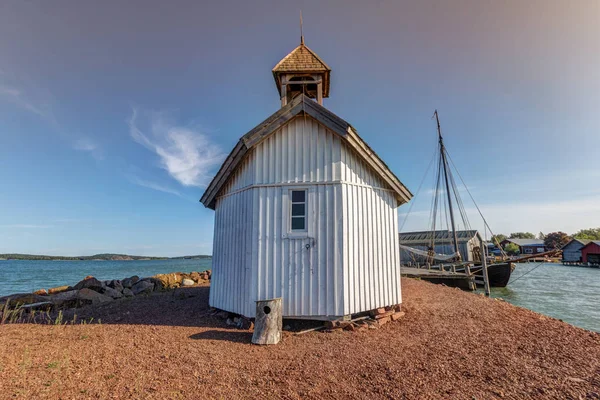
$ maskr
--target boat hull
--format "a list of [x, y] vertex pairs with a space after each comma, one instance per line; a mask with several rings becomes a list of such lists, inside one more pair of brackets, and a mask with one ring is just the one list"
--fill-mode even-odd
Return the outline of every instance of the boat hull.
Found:
[[[515, 267], [513, 263], [506, 262], [506, 263], [489, 264], [488, 269], [488, 275], [490, 287], [506, 287], [510, 279], [511, 274]], [[483, 281], [479, 281], [479, 278], [483, 279], [483, 269], [480, 268], [474, 272], [476, 277], [476, 282], [481, 285]]]

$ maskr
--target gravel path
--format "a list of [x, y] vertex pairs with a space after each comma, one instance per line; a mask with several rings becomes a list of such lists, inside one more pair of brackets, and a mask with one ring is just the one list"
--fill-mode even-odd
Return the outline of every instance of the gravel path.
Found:
[[281, 343], [270, 348], [250, 345], [251, 333], [228, 328], [222, 319], [208, 316], [208, 287], [195, 287], [112, 303], [101, 308], [76, 310], [80, 316], [100, 318], [103, 323], [71, 326], [17, 325], [0, 325], [0, 398], [99, 398], [137, 398], [152, 399], [203, 398], [325, 398], [462, 399], [525, 398], [548, 399], [583, 398], [600, 399], [600, 335], [567, 324], [503, 302], [420, 281], [403, 279], [404, 318], [375, 330], [357, 331], [312, 332], [299, 337], [286, 332]]

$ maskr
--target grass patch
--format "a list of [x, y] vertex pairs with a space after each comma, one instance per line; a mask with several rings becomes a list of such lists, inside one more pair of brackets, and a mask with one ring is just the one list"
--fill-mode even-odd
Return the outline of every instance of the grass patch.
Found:
[[48, 369], [54, 369], [58, 367], [59, 366], [59, 362], [58, 361], [54, 361], [47, 364], [47, 366]]

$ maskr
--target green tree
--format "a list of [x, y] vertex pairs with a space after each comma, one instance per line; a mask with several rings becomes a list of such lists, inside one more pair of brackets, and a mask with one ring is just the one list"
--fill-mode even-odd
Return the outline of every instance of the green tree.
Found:
[[573, 238], [585, 240], [600, 240], [600, 227], [598, 228], [582, 229], [573, 235]]
[[537, 238], [540, 240], [545, 240], [546, 236], [544, 233], [540, 231]]
[[506, 239], [507, 239], [507, 236], [503, 234], [496, 234], [491, 237], [491, 241], [495, 246], [499, 246], [500, 243]]
[[504, 248], [505, 252], [509, 255], [516, 255], [520, 254], [519, 248], [520, 247], [513, 243], [508, 243]]
[[571, 239], [571, 237], [565, 233], [561, 231], [557, 232], [553, 232], [548, 234], [544, 239], [544, 244], [547, 249], [554, 249], [561, 248], [568, 243]]
[[536, 238], [534, 234], [529, 232], [513, 232], [515, 233], [511, 233], [509, 238], [512, 239], [534, 239]]

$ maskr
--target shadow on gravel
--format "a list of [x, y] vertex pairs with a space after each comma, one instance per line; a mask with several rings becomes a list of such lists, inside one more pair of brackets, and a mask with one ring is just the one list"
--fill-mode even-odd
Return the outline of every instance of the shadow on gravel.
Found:
[[139, 325], [172, 326], [219, 328], [228, 328], [224, 320], [211, 314], [208, 303], [209, 293], [209, 286], [196, 286], [194, 287], [185, 287], [163, 292], [155, 292], [145, 295], [140, 295], [130, 298], [119, 299], [106, 304], [85, 306], [81, 308], [63, 310], [63, 322], [71, 322], [76, 316], [76, 321], [88, 321], [93, 318], [93, 324], [100, 321], [103, 325], [116, 324]]
[[[79, 308], [64, 309], [59, 317], [57, 309], [51, 312], [51, 323], [60, 317], [61, 324], [82, 323], [87, 323], [107, 325], [137, 325], [205, 328], [188, 337], [194, 340], [218, 340], [242, 343], [251, 343], [252, 333], [248, 330], [241, 330], [227, 324], [225, 319], [216, 315], [209, 307], [209, 292], [210, 286], [200, 286], [184, 287], [162, 292], [155, 292], [130, 298], [123, 298], [99, 305], [90, 305]], [[296, 332], [322, 325], [320, 321], [292, 320], [283, 320], [284, 330], [291, 332]]]
[[210, 330], [191, 335], [189, 338], [195, 340], [220, 340], [232, 342], [245, 343], [250, 343], [252, 336], [252, 332], [247, 331], [231, 330], [226, 331], [218, 330]]

